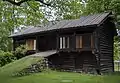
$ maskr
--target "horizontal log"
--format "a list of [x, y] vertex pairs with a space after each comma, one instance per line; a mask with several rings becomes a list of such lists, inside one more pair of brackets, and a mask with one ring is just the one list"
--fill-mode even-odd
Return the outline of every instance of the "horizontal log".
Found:
[[112, 66], [113, 68], [113, 64], [111, 63], [105, 63], [107, 64], [102, 63], [99, 65], [104, 67], [105, 66]]
[[103, 50], [100, 50], [102, 54], [103, 53], [107, 53], [112, 54], [113, 52], [113, 50], [105, 50], [107, 51]]
[[114, 57], [100, 57], [100, 61], [112, 61], [112, 58]]
[[104, 43], [100, 42], [100, 47], [105, 47], [108, 48], [106, 47], [111, 48], [113, 47], [111, 45], [113, 44]]
[[112, 52], [102, 51], [101, 54], [106, 55], [112, 55]]
[[112, 53], [101, 53], [101, 57], [107, 57], [105, 58], [109, 57], [107, 58], [111, 57], [112, 58], [113, 57]]
[[113, 63], [112, 60], [105, 61], [107, 60], [103, 61], [103, 60], [99, 63], [104, 64], [107, 62], [108, 63]]
[[102, 63], [100, 63], [101, 66], [108, 65], [113, 65], [113, 63], [111, 62], [104, 63], [106, 62]]
[[101, 69], [102, 73], [104, 71], [108, 72], [106, 71], [111, 71], [113, 69], [111, 68], [103, 68]]

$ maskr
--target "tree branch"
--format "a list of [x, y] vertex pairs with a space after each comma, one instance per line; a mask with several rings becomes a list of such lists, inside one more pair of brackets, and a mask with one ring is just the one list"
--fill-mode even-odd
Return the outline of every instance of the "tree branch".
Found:
[[37, 1], [45, 5], [50, 6], [51, 6], [50, 3], [45, 3], [44, 0], [34, 0]]
[[[19, 6], [23, 3], [28, 1], [32, 1], [30, 0], [22, 0], [18, 2], [16, 2], [12, 0], [4, 0], [2, 1], [6, 1], [17, 6]], [[34, 0], [37, 1], [45, 5], [50, 6], [50, 4], [44, 2], [44, 0]]]

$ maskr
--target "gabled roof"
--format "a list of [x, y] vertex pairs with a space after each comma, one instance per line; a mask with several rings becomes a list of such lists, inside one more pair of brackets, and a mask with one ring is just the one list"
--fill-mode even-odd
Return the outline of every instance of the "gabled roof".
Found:
[[101, 14], [97, 14], [85, 16], [81, 16], [80, 19], [70, 20], [62, 20], [57, 22], [51, 23], [47, 24], [49, 25], [39, 27], [29, 26], [26, 28], [15, 34], [13, 34], [9, 37], [14, 37], [18, 36], [27, 35], [34, 33], [39, 33], [45, 31], [55, 30], [62, 29], [71, 28], [78, 27], [79, 28], [85, 26], [90, 26], [94, 25], [98, 26], [112, 13], [99, 13]]

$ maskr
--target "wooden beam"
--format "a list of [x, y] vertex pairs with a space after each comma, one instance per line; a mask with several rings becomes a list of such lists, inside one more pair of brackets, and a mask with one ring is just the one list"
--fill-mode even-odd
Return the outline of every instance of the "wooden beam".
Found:
[[94, 47], [93, 35], [91, 35], [91, 48], [95, 48]]

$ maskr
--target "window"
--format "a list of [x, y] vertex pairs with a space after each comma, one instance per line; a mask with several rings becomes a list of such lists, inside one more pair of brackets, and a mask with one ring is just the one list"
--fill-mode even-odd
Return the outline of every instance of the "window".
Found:
[[85, 48], [91, 48], [91, 36], [89, 35], [83, 35], [82, 38], [83, 44], [82, 42], [82, 47]]
[[60, 42], [59, 46], [60, 44], [60, 49], [70, 48], [69, 47], [69, 37], [60, 37]]
[[76, 48], [93, 48], [94, 44], [93, 46], [93, 36], [89, 34], [85, 34], [85, 35], [76, 36]]
[[82, 36], [76, 36], [76, 48], [82, 48]]
[[27, 41], [26, 39], [26, 44], [28, 48], [28, 50], [36, 50], [36, 40], [32, 39], [28, 39]]

